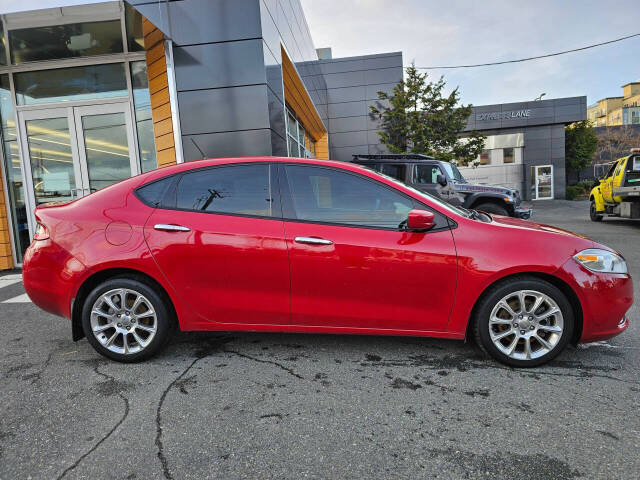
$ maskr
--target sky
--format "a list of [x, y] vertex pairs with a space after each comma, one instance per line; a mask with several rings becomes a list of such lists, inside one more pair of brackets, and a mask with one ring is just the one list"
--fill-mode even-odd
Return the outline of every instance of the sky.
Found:
[[[316, 48], [332, 46], [333, 58], [388, 52], [402, 51], [405, 66], [415, 61], [416, 66], [459, 65], [506, 60], [546, 54], [610, 40], [640, 32], [640, 0], [529, 0], [451, 0], [443, 1], [421, 0], [301, 0]], [[429, 75], [436, 79], [443, 75], [449, 87], [459, 86], [463, 102], [478, 105], [532, 100], [542, 93], [546, 93], [545, 99], [586, 95], [589, 105], [604, 97], [623, 95], [621, 86], [632, 81], [640, 81], [640, 36], [617, 43], [552, 58], [508, 65], [456, 70], [430, 70]]]

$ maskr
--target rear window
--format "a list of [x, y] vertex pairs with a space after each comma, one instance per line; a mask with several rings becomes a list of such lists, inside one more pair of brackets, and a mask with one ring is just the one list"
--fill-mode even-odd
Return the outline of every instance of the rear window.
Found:
[[168, 177], [140, 187], [136, 191], [137, 196], [143, 203], [156, 208], [161, 203], [165, 193], [170, 185], [173, 183], [174, 177]]
[[251, 164], [249, 165], [232, 165], [196, 171], [184, 174], [177, 185], [176, 196], [178, 209], [206, 212], [269, 217], [273, 216], [273, 202], [270, 179], [269, 164]]

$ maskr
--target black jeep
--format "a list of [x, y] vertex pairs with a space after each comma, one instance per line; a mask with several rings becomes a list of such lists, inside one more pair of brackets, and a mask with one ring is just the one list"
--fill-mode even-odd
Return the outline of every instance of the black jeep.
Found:
[[417, 154], [382, 154], [378, 155], [353, 155], [353, 162], [370, 168], [399, 180], [419, 190], [438, 196], [454, 205], [500, 215], [516, 217], [526, 219], [531, 218], [532, 208], [523, 208], [519, 192], [502, 186], [478, 185], [468, 183], [456, 166], [448, 162], [438, 160], [429, 156]]

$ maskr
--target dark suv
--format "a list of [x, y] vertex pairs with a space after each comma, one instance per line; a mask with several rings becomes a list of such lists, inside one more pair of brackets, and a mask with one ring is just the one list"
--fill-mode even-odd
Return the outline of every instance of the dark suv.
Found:
[[500, 186], [486, 185], [479, 185], [468, 183], [456, 166], [448, 162], [438, 160], [429, 156], [417, 154], [381, 154], [379, 155], [353, 155], [353, 162], [370, 168], [399, 180], [419, 190], [438, 196], [454, 205], [470, 208], [490, 213], [527, 219], [531, 217], [532, 208], [522, 208], [519, 191]]

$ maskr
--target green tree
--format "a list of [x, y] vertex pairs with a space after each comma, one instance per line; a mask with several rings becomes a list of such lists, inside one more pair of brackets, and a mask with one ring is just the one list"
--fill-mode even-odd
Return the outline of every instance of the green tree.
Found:
[[589, 121], [581, 121], [568, 125], [565, 129], [565, 170], [568, 178], [568, 172], [580, 172], [589, 166], [596, 151], [598, 146], [598, 138], [592, 123]]
[[406, 69], [406, 78], [395, 86], [391, 95], [384, 92], [378, 92], [378, 99], [389, 105], [370, 106], [371, 114], [381, 120], [382, 131], [377, 132], [381, 140], [393, 153], [419, 153], [433, 156], [439, 159], [450, 161], [455, 159], [464, 164], [476, 158], [483, 151], [485, 135], [476, 131], [469, 132], [466, 138], [461, 138], [459, 134], [464, 130], [468, 118], [472, 111], [471, 105], [459, 105], [460, 95], [458, 88], [454, 89], [448, 96], [442, 96], [446, 83], [442, 76], [437, 82], [427, 82], [428, 75], [420, 73], [413, 64]]

